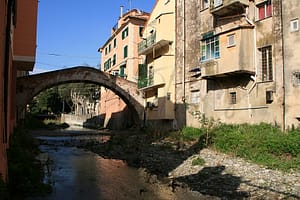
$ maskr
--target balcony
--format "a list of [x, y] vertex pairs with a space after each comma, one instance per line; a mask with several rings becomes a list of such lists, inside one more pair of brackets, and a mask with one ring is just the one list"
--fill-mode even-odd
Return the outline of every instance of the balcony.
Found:
[[146, 55], [153, 52], [153, 50], [157, 50], [168, 45], [172, 43], [172, 41], [162, 39], [158, 41], [156, 41], [156, 34], [155, 32], [150, 36], [148, 37], [138, 44], [138, 51], [139, 55]]
[[148, 48], [154, 45], [156, 41], [156, 34], [155, 32], [150, 36], [148, 37], [138, 44], [138, 50], [139, 54], [144, 51]]
[[226, 16], [234, 14], [240, 14], [244, 12], [244, 8], [248, 6], [249, 6], [249, 0], [214, 0], [211, 4], [211, 5], [210, 9], [211, 13], [217, 16]]
[[[234, 29], [233, 31], [224, 33], [219, 35], [220, 47], [220, 53], [218, 57], [211, 58], [207, 60], [202, 59], [200, 63], [201, 75], [202, 78], [214, 78], [228, 76], [242, 75], [242, 74], [247, 76], [255, 74], [255, 58], [254, 35], [254, 29], [251, 27], [246, 28]], [[229, 37], [227, 36], [232, 36], [231, 39], [233, 43], [231, 44], [228, 43]]]

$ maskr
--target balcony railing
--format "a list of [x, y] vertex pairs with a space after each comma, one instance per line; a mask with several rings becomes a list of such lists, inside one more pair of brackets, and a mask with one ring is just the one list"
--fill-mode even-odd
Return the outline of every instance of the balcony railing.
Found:
[[139, 88], [144, 88], [149, 86], [148, 83], [148, 81], [149, 83], [148, 78], [139, 78], [138, 81], [138, 88], [141, 89]]
[[213, 0], [211, 4], [211, 13], [215, 15], [222, 16], [223, 16], [231, 14], [243, 13], [245, 7], [249, 6], [249, 0]]
[[150, 47], [156, 43], [156, 34], [155, 32], [150, 36], [148, 37], [138, 44], [138, 51], [139, 53]]

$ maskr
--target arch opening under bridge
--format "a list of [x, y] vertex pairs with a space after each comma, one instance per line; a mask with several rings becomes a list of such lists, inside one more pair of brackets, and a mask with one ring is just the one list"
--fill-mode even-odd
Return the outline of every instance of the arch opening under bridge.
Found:
[[141, 93], [138, 88], [136, 83], [127, 80], [101, 71], [97, 69], [90, 67], [77, 66], [77, 67], [68, 68], [54, 71], [37, 74], [17, 78], [17, 97], [16, 102], [18, 115], [20, 116], [22, 112], [26, 107], [26, 105], [30, 103], [34, 97], [44, 90], [48, 89], [57, 85], [79, 82], [91, 83], [106, 87], [112, 91], [122, 99], [127, 105], [130, 110], [133, 114], [133, 118], [136, 125], [141, 125], [143, 121], [144, 115], [144, 100]]

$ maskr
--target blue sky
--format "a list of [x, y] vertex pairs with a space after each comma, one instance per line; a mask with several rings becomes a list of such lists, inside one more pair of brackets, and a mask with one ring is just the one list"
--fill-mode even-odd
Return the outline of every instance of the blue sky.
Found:
[[88, 65], [92, 67], [97, 67], [100, 63], [100, 53], [96, 51], [101, 47], [110, 36], [111, 29], [116, 23], [120, 14], [120, 6], [124, 5], [124, 11], [135, 8], [148, 12], [151, 12], [156, 0], [39, 0], [38, 11], [37, 42], [36, 62], [33, 73], [37, 73], [76, 66], [81, 65]]

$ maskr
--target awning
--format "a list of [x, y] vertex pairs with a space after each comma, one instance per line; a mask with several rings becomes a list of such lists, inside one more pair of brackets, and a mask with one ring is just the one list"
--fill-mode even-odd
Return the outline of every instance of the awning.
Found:
[[149, 86], [142, 88], [140, 88], [140, 91], [143, 92], [143, 97], [145, 98], [149, 98], [157, 95], [157, 92], [158, 88], [161, 88], [165, 86], [165, 83], [160, 83], [162, 84], [158, 84]]

